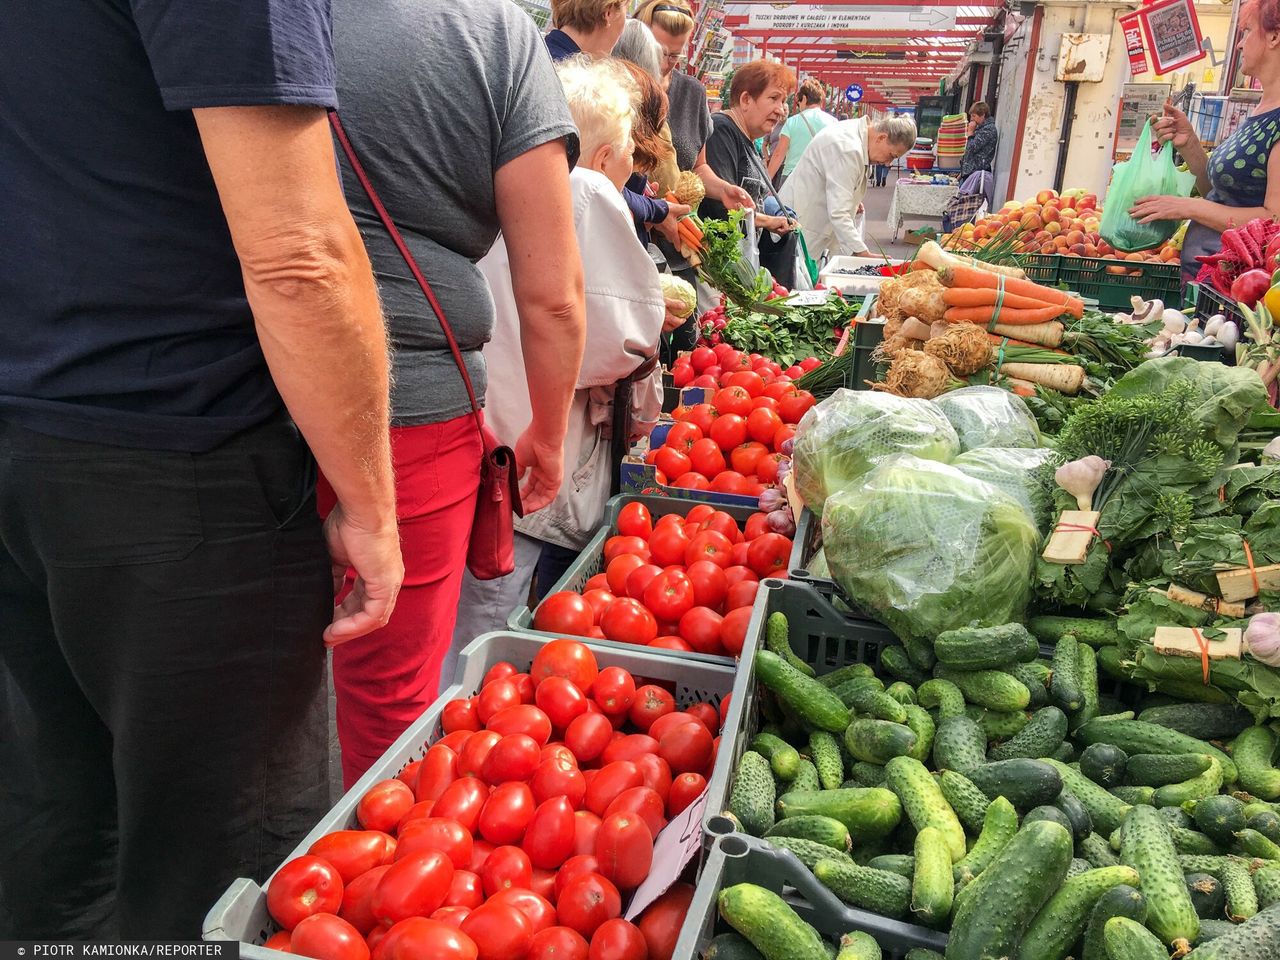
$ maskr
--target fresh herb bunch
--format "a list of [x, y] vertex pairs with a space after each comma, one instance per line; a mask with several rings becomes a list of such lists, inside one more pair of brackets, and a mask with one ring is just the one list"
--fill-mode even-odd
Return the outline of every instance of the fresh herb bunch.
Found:
[[1065, 326], [1062, 347], [1076, 356], [1086, 367], [1090, 375], [1107, 380], [1115, 379], [1142, 363], [1149, 348], [1147, 342], [1160, 328], [1158, 321], [1148, 325], [1119, 324], [1107, 315], [1095, 310], [1086, 310], [1080, 319], [1064, 321]]
[[730, 211], [727, 220], [705, 220], [703, 228], [701, 263], [698, 270], [704, 281], [724, 293], [728, 300], [744, 310], [779, 316], [785, 311], [775, 303], [770, 303], [773, 279], [764, 267], [754, 271], [741, 257], [742, 230], [740, 225], [744, 215], [741, 210]]

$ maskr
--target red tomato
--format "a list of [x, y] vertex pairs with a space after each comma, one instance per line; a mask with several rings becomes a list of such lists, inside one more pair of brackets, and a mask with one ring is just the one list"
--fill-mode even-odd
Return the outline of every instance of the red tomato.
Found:
[[739, 564], [728, 567], [725, 570], [726, 578], [731, 589], [735, 583], [746, 582], [758, 583], [759, 579], [755, 572], [745, 565]]
[[492, 844], [482, 839], [475, 839], [473, 843], [473, 852], [471, 861], [468, 865], [467, 869], [471, 872], [478, 874], [481, 869], [494, 849]]
[[496, 680], [509, 678], [515, 675], [519, 672], [517, 668], [509, 662], [505, 661], [499, 661], [490, 667], [481, 683], [481, 689]]
[[752, 440], [735, 447], [730, 453], [729, 464], [734, 471], [745, 476], [754, 475], [759, 460], [770, 452], [764, 444]]
[[471, 871], [463, 869], [455, 869], [449, 891], [444, 902], [444, 906], [459, 906], [473, 909], [483, 903], [485, 898], [482, 883], [479, 875]]
[[722, 567], [709, 560], [698, 560], [688, 566], [686, 573], [693, 587], [695, 607], [717, 608], [723, 601], [729, 586]]
[[593, 610], [581, 595], [570, 591], [562, 591], [550, 595], [537, 607], [534, 617], [534, 630], [560, 634], [583, 634], [594, 622]]
[[710, 489], [717, 492], [744, 496], [749, 495], [750, 483], [741, 473], [733, 470], [726, 470], [719, 473], [711, 482]]
[[536, 934], [531, 944], [528, 960], [589, 960], [589, 946], [587, 940], [579, 933], [567, 927], [555, 926]]
[[473, 940], [463, 932], [443, 922], [422, 917], [411, 917], [392, 926], [381, 938], [374, 948], [374, 960], [418, 960], [427, 956], [434, 960], [478, 960], [478, 949]]
[[682, 570], [672, 569], [658, 573], [644, 590], [643, 601], [645, 605], [658, 619], [668, 623], [676, 622], [695, 605], [695, 593], [693, 583]]
[[610, 816], [620, 813], [629, 813], [640, 817], [648, 828], [652, 836], [656, 837], [666, 823], [664, 814], [665, 806], [662, 798], [657, 792], [645, 785], [626, 790], [619, 794], [607, 808], [603, 820], [607, 822]]
[[686, 419], [672, 424], [667, 433], [663, 446], [687, 455], [694, 442], [703, 438], [704, 432], [700, 426], [690, 420]]
[[462, 922], [460, 930], [474, 941], [478, 950], [479, 960], [524, 960], [531, 944], [533, 933], [532, 926], [526, 916], [513, 906], [499, 903], [488, 902], [471, 912]]
[[565, 796], [548, 799], [539, 805], [535, 811], [523, 838], [522, 847], [535, 868], [555, 870], [573, 853], [574, 825], [574, 807]]
[[597, 839], [596, 856], [600, 864], [600, 874], [612, 882], [621, 890], [635, 889], [648, 875], [652, 862], [653, 836], [641, 817], [631, 813], [617, 813], [603, 818]]
[[527, 784], [520, 782], [508, 782], [495, 787], [481, 812], [478, 824], [479, 834], [497, 847], [520, 844], [537, 808], [531, 790]]
[[460, 776], [479, 776], [485, 759], [492, 748], [500, 740], [502, 735], [496, 731], [486, 730], [472, 734], [459, 753], [458, 770]]
[[747, 416], [746, 424], [748, 435], [754, 440], [766, 445], [772, 444], [774, 436], [783, 425], [781, 416], [772, 408], [766, 406], [753, 409]]
[[480, 813], [489, 795], [489, 788], [474, 775], [461, 778], [453, 783], [442, 793], [432, 811], [435, 816], [455, 820], [469, 831], [474, 832], [478, 824]]
[[383, 923], [395, 923], [413, 916], [427, 916], [443, 904], [450, 888], [455, 867], [447, 855], [437, 850], [429, 850], [412, 857], [396, 861], [382, 877], [374, 891], [372, 899], [372, 913]]
[[475, 703], [469, 699], [456, 699], [447, 703], [443, 709], [441, 717], [442, 731], [447, 734], [460, 730], [476, 731], [482, 728], [476, 709]]
[[[709, 436], [719, 447], [721, 451], [730, 451], [747, 441], [747, 423], [744, 417], [734, 414], [723, 414], [714, 422]], [[690, 457], [694, 457], [696, 451], [691, 451]]]
[[619, 642], [645, 645], [657, 636], [657, 623], [653, 615], [640, 602], [629, 597], [617, 599], [608, 609], [602, 618], [600, 626], [607, 639]]
[[673, 772], [677, 773], [694, 772], [706, 769], [712, 750], [712, 735], [705, 725], [696, 721], [676, 726], [665, 733], [659, 741], [659, 755], [668, 762]]
[[671, 693], [664, 689], [655, 685], [644, 685], [636, 690], [636, 699], [629, 712], [630, 721], [639, 729], [646, 731], [659, 716], [675, 711], [675, 700]]
[[626, 595], [635, 600], [642, 600], [645, 589], [662, 572], [662, 568], [652, 563], [646, 563], [632, 571], [627, 578]]
[[732, 656], [737, 656], [741, 653], [745, 643], [745, 638], [752, 611], [752, 607], [739, 607], [728, 612], [722, 622], [720, 639], [725, 650]]
[[531, 891], [553, 904], [555, 895], [554, 886], [557, 871], [535, 868], [532, 873]]
[[395, 829], [400, 820], [415, 803], [414, 793], [406, 784], [397, 779], [389, 779], [377, 783], [371, 787], [359, 801], [356, 812], [358, 822], [366, 829], [389, 833]]
[[477, 716], [483, 726], [490, 718], [499, 711], [522, 702], [519, 685], [513, 678], [506, 678], [489, 683], [483, 687], [479, 694], [476, 705]]
[[543, 760], [529, 782], [535, 801], [540, 804], [553, 797], [562, 796], [566, 798], [574, 809], [580, 807], [585, 796], [585, 780], [581, 772], [573, 762], [558, 758]]
[[556, 922], [556, 911], [550, 902], [544, 897], [530, 890], [515, 888], [494, 894], [488, 902], [503, 904], [514, 907], [526, 917], [535, 933], [553, 927]]
[[418, 760], [409, 763], [397, 774], [396, 778], [407, 785], [411, 790], [415, 790], [418, 774], [422, 761]]
[[779, 381], [766, 386], [763, 395], [776, 400], [780, 403], [784, 398], [798, 394], [799, 390], [789, 381]]
[[[461, 730], [442, 736], [435, 745], [444, 747], [452, 751], [457, 755], [473, 735], [474, 731]], [[473, 704], [478, 702], [478, 694], [470, 698]], [[422, 772], [420, 772], [420, 785], [423, 778]]]
[[779, 453], [783, 444], [788, 440], [793, 439], [796, 433], [796, 427], [791, 424], [785, 424], [778, 429], [773, 438], [773, 446]]
[[705, 371], [705, 369], [717, 363], [717, 356], [712, 349], [705, 347], [696, 347], [690, 354], [689, 358], [692, 369], [699, 374]]
[[[549, 741], [552, 730], [551, 721], [545, 712], [531, 704], [522, 704], [505, 708], [492, 716], [487, 723], [488, 730], [504, 736], [521, 733], [531, 737], [541, 747]], [[474, 735], [473, 739], [482, 735], [483, 733]]]
[[704, 517], [699, 526], [701, 532], [714, 532], [722, 535], [732, 543], [741, 539], [741, 534], [734, 518], [723, 510], [715, 510]]
[[400, 821], [397, 827], [397, 835], [401, 834], [407, 824], [414, 821], [424, 819], [430, 816], [434, 805], [434, 800], [425, 800], [416, 802]]
[[651, 533], [653, 528], [652, 518], [649, 509], [641, 502], [632, 502], [623, 506], [619, 513], [616, 525], [619, 533], [625, 536], [636, 537], [646, 540]]
[[605, 921], [621, 915], [621, 897], [616, 886], [598, 872], [576, 877], [565, 886], [557, 902], [557, 910], [561, 924], [569, 927], [589, 939]]
[[646, 942], [639, 928], [622, 918], [614, 918], [601, 925], [591, 939], [589, 960], [647, 960], [648, 955]]
[[749, 517], [744, 525], [743, 532], [744, 540], [749, 542], [770, 531], [767, 520], [767, 514], [760, 512], [756, 512]]
[[618, 735], [604, 750], [600, 758], [601, 766], [606, 765], [619, 761], [627, 761], [634, 762], [644, 755], [655, 753], [658, 745], [656, 739], [644, 734]]
[[689, 454], [694, 471], [706, 477], [711, 478], [726, 468], [725, 459], [720, 446], [714, 439], [706, 438], [695, 443]]
[[617, 556], [628, 554], [634, 554], [647, 561], [649, 554], [648, 546], [645, 540], [636, 536], [625, 536], [617, 535], [608, 538], [605, 543], [603, 554], [606, 564]]
[[469, 915], [473, 908], [464, 906], [442, 906], [432, 913], [429, 918], [446, 924], [459, 930], [463, 920]]
[[377, 926], [378, 922], [372, 911], [372, 896], [377, 884], [390, 867], [389, 865], [375, 867], [355, 879], [344, 888], [339, 915], [364, 935]]
[[685, 422], [694, 426], [699, 430], [699, 439], [709, 437], [711, 428], [720, 411], [710, 403], [703, 403], [692, 406]]
[[728, 386], [716, 393], [712, 399], [712, 404], [721, 416], [732, 414], [744, 417], [750, 413], [752, 397], [750, 393], [741, 386]]
[[692, 366], [687, 363], [678, 363], [672, 367], [672, 380], [673, 386], [677, 389], [682, 389], [690, 384], [695, 376]]
[[397, 861], [432, 850], [437, 850], [446, 854], [457, 869], [466, 868], [470, 863], [473, 850], [473, 838], [471, 832], [461, 824], [449, 818], [436, 816], [418, 820], [406, 825], [400, 834], [396, 855]]
[[[502, 738], [489, 752], [481, 766], [480, 775], [483, 780], [492, 785], [513, 781], [529, 781], [541, 761], [541, 749], [536, 741], [524, 734], [513, 734]], [[577, 692], [570, 683], [570, 688]]]
[[290, 953], [291, 936], [289, 931], [282, 930], [275, 933], [268, 937], [263, 946], [267, 949], [274, 950], [285, 953]]
[[369, 949], [361, 933], [348, 922], [333, 914], [315, 914], [301, 920], [291, 933], [289, 952], [319, 960], [369, 960]]
[[[571, 751], [561, 742], [552, 742], [542, 747], [540, 758], [540, 762], [545, 762], [554, 759], [563, 760], [571, 764], [576, 766], [576, 759]], [[592, 702], [588, 700], [588, 705]]]
[[716, 508], [708, 504], [697, 504], [689, 508], [684, 518], [686, 522], [697, 523], [699, 524], [716, 512]]
[[798, 424], [805, 413], [815, 405], [816, 401], [812, 394], [805, 391], [798, 391], [796, 395], [783, 398], [779, 404], [778, 412], [784, 423], [793, 424]]
[[707, 560], [723, 568], [728, 567], [733, 545], [727, 536], [713, 530], [704, 530], [693, 539], [686, 550], [685, 557], [686, 565], [691, 566], [700, 560]]
[[337, 870], [344, 884], [348, 884], [362, 874], [375, 867], [392, 862], [397, 842], [386, 833], [374, 831], [341, 830], [325, 835], [314, 842], [308, 850], [308, 854], [326, 860]]
[[565, 731], [565, 743], [576, 757], [579, 763], [588, 763], [599, 757], [611, 740], [613, 729], [607, 717], [602, 714], [586, 713], [574, 720]]
[[658, 741], [670, 730], [680, 725], [700, 722], [697, 718], [684, 711], [675, 711], [671, 713], [665, 714], [654, 721], [649, 730], [649, 736]]
[[[627, 596], [626, 586], [629, 575], [636, 569], [645, 565], [646, 560], [634, 555], [623, 555], [616, 558], [607, 564], [606, 573], [609, 590], [617, 597], [623, 597]], [[656, 532], [652, 539], [656, 542], [661, 534]]]
[[613, 593], [606, 589], [590, 589], [583, 594], [583, 598], [593, 610], [593, 624], [598, 624], [600, 618], [607, 607], [615, 598]]
[[336, 913], [342, 903], [343, 881], [337, 869], [327, 861], [315, 856], [306, 855], [290, 860], [272, 877], [267, 890], [267, 909], [278, 925], [290, 931], [304, 918], [316, 913]]
[[[677, 449], [670, 446], [663, 446], [656, 451], [654, 463], [658, 470], [670, 477], [678, 477], [692, 470], [692, 462], [687, 453], [682, 449]], [[680, 426], [684, 424], [676, 424]]]
[[757, 461], [755, 472], [758, 479], [765, 484], [773, 484], [777, 480], [780, 464], [784, 458], [780, 453], [773, 453], [762, 457]]
[[668, 764], [659, 756], [655, 753], [650, 753], [633, 761], [641, 773], [643, 780], [643, 785], [658, 794], [665, 805], [673, 778]]
[[766, 533], [751, 542], [748, 553], [748, 564], [754, 572], [762, 578], [787, 572], [793, 542], [788, 538], [776, 533]]
[[625, 790], [643, 785], [643, 777], [635, 763], [628, 761], [615, 761], [604, 766], [588, 784], [584, 807], [601, 818], [612, 801]]
[[687, 772], [681, 774], [673, 779], [670, 793], [668, 797], [666, 811], [668, 818], [673, 819], [699, 797], [706, 788], [707, 782], [703, 774], [692, 772]]
[[680, 635], [694, 651], [713, 655], [721, 653], [720, 630], [722, 619], [720, 615], [705, 607], [699, 606], [693, 608], [681, 618], [679, 625]]
[[608, 590], [608, 582], [606, 574], [599, 573], [589, 578], [583, 588], [584, 593], [595, 590]]
[[713, 366], [705, 373], [696, 377], [690, 386], [715, 389], [718, 385], [716, 377], [720, 371], [720, 366]]
[[776, 411], [778, 401], [768, 396], [760, 396], [753, 399], [753, 411], [756, 409], [768, 409]]
[[548, 678], [538, 685], [535, 697], [535, 704], [546, 713], [554, 728], [562, 730], [575, 718], [587, 710], [587, 697], [578, 687], [566, 678], [555, 676]]
[[530, 673], [535, 684], [542, 683], [548, 676], [561, 676], [567, 678], [585, 693], [589, 693], [599, 671], [595, 656], [589, 647], [578, 641], [566, 639], [557, 639], [544, 644], [534, 658]]
[[726, 724], [732, 698], [732, 693], [725, 695], [721, 701], [719, 709], [719, 728], [723, 729]]
[[682, 526], [675, 524], [664, 524], [656, 528], [650, 539], [649, 544], [653, 561], [662, 567], [683, 563], [685, 554], [689, 541]]
[[606, 715], [614, 715], [626, 712], [634, 700], [635, 692], [634, 680], [629, 672], [620, 667], [613, 666], [602, 669], [593, 688], [592, 697]]
[[479, 870], [486, 894], [490, 897], [503, 889], [518, 888], [529, 889], [532, 882], [532, 864], [527, 854], [517, 846], [497, 846], [489, 855]]
[[753, 604], [758, 591], [759, 585], [758, 581], [749, 581], [743, 580], [730, 586], [727, 591], [724, 605], [726, 613], [744, 607], [749, 608]]
[[520, 703], [530, 705], [534, 703], [535, 697], [536, 686], [532, 678], [528, 673], [514, 675], [509, 679], [516, 684], [520, 694]]
[[591, 811], [579, 809], [575, 811], [574, 855], [589, 854], [594, 854], [595, 840], [601, 819]]
[[637, 925], [645, 941], [647, 949], [647, 960], [672, 960], [675, 947], [695, 891], [691, 884], [677, 883], [645, 909], [639, 917]]
[[652, 648], [690, 652], [693, 649], [683, 639], [675, 635], [659, 636], [647, 645]]
[[683, 489], [705, 490], [710, 488], [710, 481], [702, 474], [695, 471], [691, 471], [677, 477], [670, 485], [676, 488]]
[[685, 712], [701, 722], [713, 734], [717, 732], [720, 726], [718, 710], [707, 702], [697, 702], [686, 708]]
[[759, 374], [751, 371], [740, 371], [732, 374], [725, 380], [729, 387], [743, 387], [752, 398], [760, 396], [764, 389], [765, 383]]

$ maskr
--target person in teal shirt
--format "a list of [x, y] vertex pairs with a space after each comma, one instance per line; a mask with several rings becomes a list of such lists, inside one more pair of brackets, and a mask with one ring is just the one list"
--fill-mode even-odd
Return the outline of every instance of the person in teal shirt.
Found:
[[825, 91], [817, 80], [809, 78], [802, 83], [796, 97], [797, 110], [783, 125], [777, 146], [770, 156], [768, 166], [770, 176], [776, 178], [780, 168], [782, 175], [779, 187], [795, 168], [804, 152], [818, 132], [837, 120], [834, 116], [822, 109], [825, 99]]

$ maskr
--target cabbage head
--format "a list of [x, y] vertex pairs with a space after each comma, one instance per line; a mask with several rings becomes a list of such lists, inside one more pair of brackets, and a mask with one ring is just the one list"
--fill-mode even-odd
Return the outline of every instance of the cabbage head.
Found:
[[840, 389], [805, 414], [794, 439], [793, 470], [797, 492], [814, 513], [821, 516], [828, 497], [854, 486], [882, 460], [905, 452], [927, 460], [948, 461], [961, 451], [956, 433], [938, 407], [929, 400], [905, 398], [881, 392]]
[[1041, 437], [1036, 420], [1023, 400], [1005, 389], [989, 386], [971, 386], [945, 393], [934, 401], [954, 428], [958, 436], [962, 452], [980, 447], [1031, 448], [1041, 446]]
[[659, 279], [664, 299], [679, 302], [682, 306], [680, 310], [672, 310], [673, 315], [684, 318], [690, 316], [697, 307], [697, 296], [694, 287], [682, 278], [666, 273], [659, 273]]
[[912, 659], [925, 668], [932, 665], [932, 641], [939, 632], [968, 625], [995, 625], [1022, 620], [1030, 596], [1040, 535], [1024, 507], [992, 485], [970, 477], [953, 466], [903, 455], [882, 462], [857, 486], [831, 496], [822, 520], [824, 550], [832, 575], [852, 600], [886, 624], [902, 639]]
[[988, 483], [1008, 494], [1020, 503], [1032, 518], [1039, 530], [1046, 531], [1054, 510], [1054, 494], [1055, 484], [1053, 472], [1060, 459], [1050, 448], [1018, 448], [982, 447], [960, 454], [950, 464], [971, 478]]

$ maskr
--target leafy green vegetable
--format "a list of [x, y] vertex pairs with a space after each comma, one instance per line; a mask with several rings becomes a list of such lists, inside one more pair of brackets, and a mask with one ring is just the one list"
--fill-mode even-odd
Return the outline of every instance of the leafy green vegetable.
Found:
[[1054, 469], [1059, 461], [1053, 450], [1046, 448], [1029, 448], [981, 447], [963, 452], [951, 462], [953, 466], [970, 477], [988, 483], [1012, 497], [1027, 510], [1039, 530], [1046, 530], [1053, 510]]
[[1040, 434], [1035, 420], [1022, 399], [1003, 389], [989, 386], [970, 386], [947, 392], [933, 401], [955, 429], [963, 452], [979, 447], [1032, 448], [1041, 446]]
[[732, 302], [749, 313], [753, 311], [777, 316], [782, 314], [780, 307], [768, 303], [773, 285], [769, 272], [763, 268], [752, 269], [742, 258], [741, 247], [744, 236], [740, 225], [744, 215], [742, 210], [730, 211], [728, 220], [705, 220], [703, 226], [701, 261], [699, 272], [704, 281], [718, 289]]

